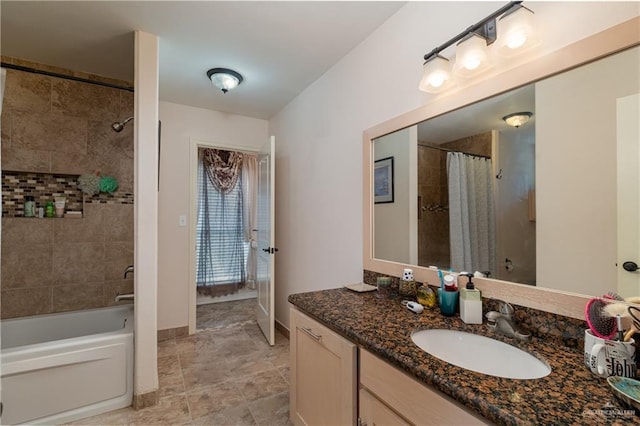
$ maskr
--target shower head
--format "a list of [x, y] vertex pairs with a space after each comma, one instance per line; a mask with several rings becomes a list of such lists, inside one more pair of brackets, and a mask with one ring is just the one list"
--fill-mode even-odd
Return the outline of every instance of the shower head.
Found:
[[113, 122], [111, 126], [114, 131], [119, 133], [120, 132], [124, 129], [125, 125], [130, 121], [133, 120], [134, 116], [130, 117], [121, 122]]

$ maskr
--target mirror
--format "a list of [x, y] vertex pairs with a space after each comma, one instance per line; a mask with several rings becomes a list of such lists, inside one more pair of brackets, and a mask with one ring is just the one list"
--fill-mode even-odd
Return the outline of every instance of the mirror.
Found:
[[[392, 190], [394, 202], [376, 202], [376, 197], [367, 197], [371, 223], [365, 223], [365, 234], [373, 236], [364, 249], [371, 251], [373, 270], [389, 274], [388, 262], [425, 267], [432, 265], [460, 271], [462, 267], [452, 265], [452, 251], [468, 256], [475, 251], [477, 256], [466, 270], [492, 271], [489, 278], [582, 294], [601, 295], [613, 290], [624, 296], [640, 294], [640, 274], [625, 272], [621, 267], [624, 260], [640, 261], [639, 203], [640, 159], [638, 124], [640, 97], [640, 47], [634, 47], [470, 105], [447, 112], [395, 131], [383, 131], [387, 126], [382, 125], [368, 131], [373, 149], [367, 169], [372, 171], [376, 160], [393, 158]], [[451, 233], [450, 221], [461, 216], [458, 204], [449, 200], [452, 182], [460, 175], [446, 170], [449, 151], [469, 153], [461, 157], [487, 162], [485, 157], [491, 157], [483, 176], [490, 174], [490, 206], [469, 215], [464, 202], [461, 214], [485, 220], [468, 227], [485, 229], [485, 240], [462, 238]], [[501, 117], [520, 110], [534, 113], [529, 122], [517, 128], [508, 127]], [[374, 191], [379, 182], [370, 184]]]

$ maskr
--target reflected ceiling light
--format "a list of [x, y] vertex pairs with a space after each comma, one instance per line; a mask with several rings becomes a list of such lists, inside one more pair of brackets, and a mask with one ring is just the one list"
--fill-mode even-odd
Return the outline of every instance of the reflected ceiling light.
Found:
[[470, 34], [457, 44], [456, 51], [456, 58], [453, 71], [456, 75], [467, 77], [471, 76], [486, 69], [490, 66], [486, 39], [478, 34]]
[[506, 56], [510, 56], [521, 53], [538, 44], [536, 36], [534, 14], [531, 10], [523, 6], [519, 6], [518, 8], [503, 15], [497, 22], [497, 31], [500, 37], [497, 41], [496, 46], [497, 50], [502, 54]]
[[224, 68], [214, 68], [207, 71], [207, 76], [216, 87], [226, 94], [230, 90], [234, 89], [236, 87], [243, 81], [242, 75], [237, 72], [230, 69]]
[[509, 114], [503, 117], [503, 119], [508, 125], [513, 127], [518, 128], [523, 125], [529, 121], [533, 114], [530, 112], [517, 112], [515, 113]]
[[452, 76], [450, 70], [450, 65], [449, 60], [439, 55], [436, 55], [426, 61], [423, 67], [423, 75], [419, 86], [420, 90], [431, 93], [436, 93], [444, 90], [452, 84]]
[[436, 65], [444, 67], [444, 62], [448, 59], [440, 55], [444, 50], [456, 44], [456, 58], [453, 68], [453, 74], [465, 77], [470, 77], [490, 67], [489, 54], [489, 46], [495, 42], [498, 49], [508, 56], [518, 53], [536, 45], [533, 17], [533, 12], [520, 4], [524, 1], [512, 1], [482, 20], [471, 26], [456, 36], [424, 55], [423, 75], [419, 85], [420, 90], [432, 93], [444, 90], [445, 83], [451, 83], [451, 78], [445, 78], [445, 71], [434, 71]]

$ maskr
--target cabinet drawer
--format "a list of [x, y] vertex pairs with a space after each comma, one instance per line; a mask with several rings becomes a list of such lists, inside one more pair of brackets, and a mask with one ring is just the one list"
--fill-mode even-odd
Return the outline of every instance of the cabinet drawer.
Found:
[[351, 342], [295, 309], [290, 310], [290, 324], [291, 365], [290, 378], [290, 417], [292, 422], [297, 425], [352, 425], [356, 423], [357, 400], [357, 347]]
[[374, 395], [413, 424], [426, 425], [468, 425], [491, 424], [485, 419], [467, 410], [464, 406], [445, 395], [429, 388], [415, 379], [365, 350], [360, 349], [360, 383]]

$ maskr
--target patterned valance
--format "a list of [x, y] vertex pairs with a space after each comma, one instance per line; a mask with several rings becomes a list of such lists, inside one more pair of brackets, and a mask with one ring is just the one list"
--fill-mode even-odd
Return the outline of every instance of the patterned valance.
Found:
[[212, 183], [221, 193], [226, 194], [234, 188], [240, 175], [242, 167], [243, 154], [237, 152], [213, 149], [203, 149], [203, 158], [204, 166], [208, 176]]

